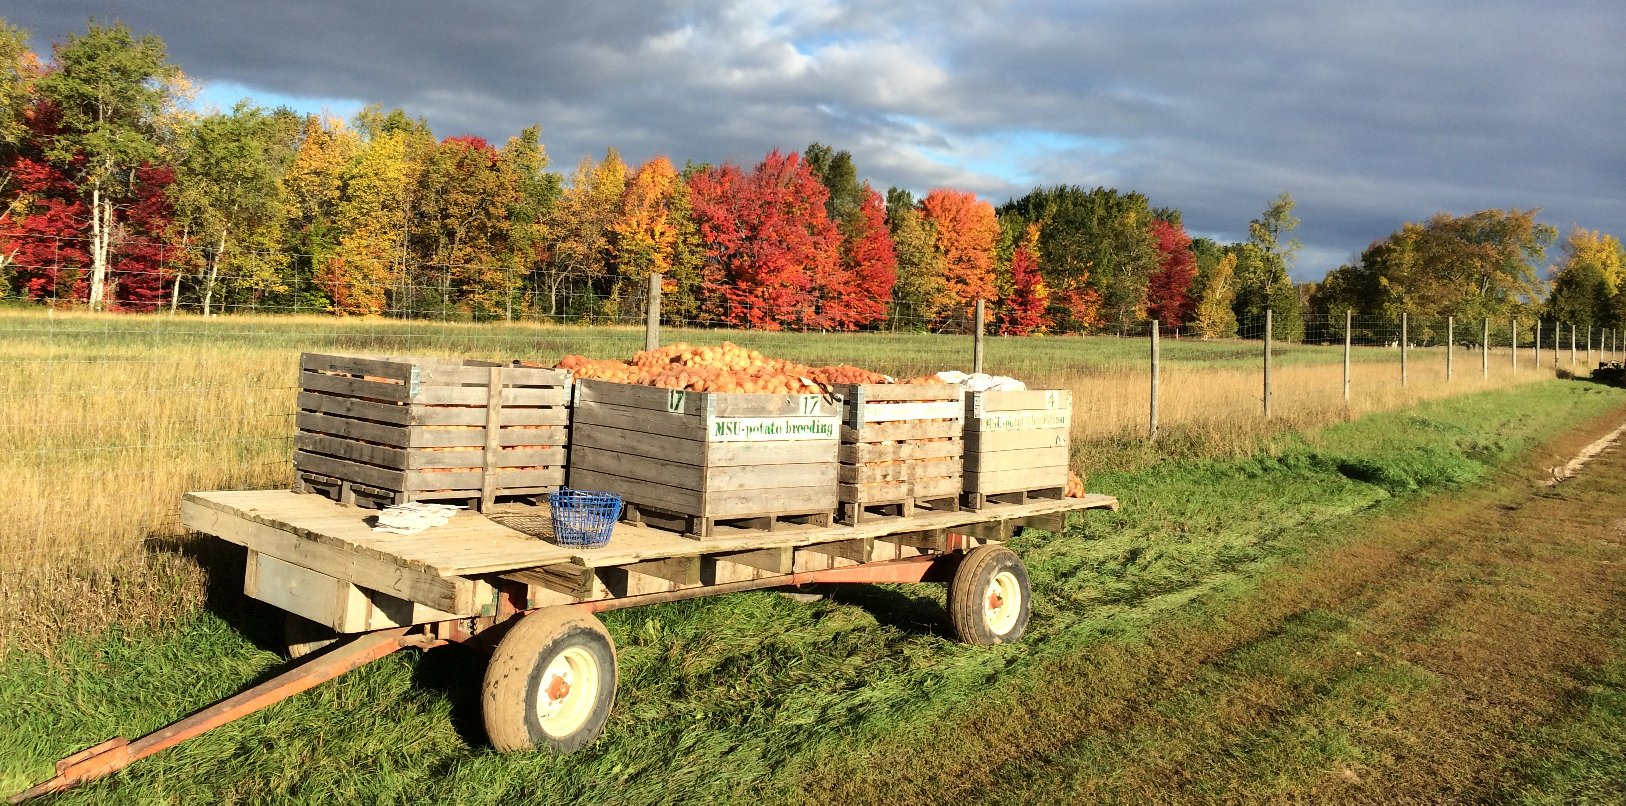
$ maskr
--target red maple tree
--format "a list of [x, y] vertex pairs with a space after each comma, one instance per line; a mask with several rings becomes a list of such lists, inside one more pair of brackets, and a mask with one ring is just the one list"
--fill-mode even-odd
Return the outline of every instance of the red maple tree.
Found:
[[1196, 305], [1190, 294], [1190, 289], [1196, 275], [1196, 259], [1190, 248], [1191, 238], [1182, 225], [1155, 218], [1149, 228], [1159, 253], [1160, 268], [1149, 277], [1147, 292], [1149, 316], [1159, 321], [1163, 328], [1178, 328], [1189, 318]]
[[693, 214], [707, 251], [707, 266], [701, 278], [707, 313], [728, 325], [777, 331], [786, 327], [818, 327], [821, 319], [814, 278], [830, 275], [840, 270], [840, 234], [824, 212], [828, 192], [795, 152], [785, 156], [775, 149], [749, 175], [729, 164], [699, 173], [690, 179]]
[[819, 313], [814, 325], [821, 328], [848, 331], [885, 321], [889, 302], [897, 277], [897, 259], [887, 222], [884, 199], [866, 183], [862, 188], [862, 200], [859, 209], [846, 228], [839, 264], [835, 271], [814, 277]]
[[997, 324], [1000, 333], [1008, 335], [1025, 335], [1044, 330], [1045, 314], [1049, 301], [1050, 293], [1039, 270], [1037, 255], [1038, 237], [1038, 225], [1029, 225], [1025, 236], [1012, 253], [1010, 268], [1010, 292], [1000, 303]]

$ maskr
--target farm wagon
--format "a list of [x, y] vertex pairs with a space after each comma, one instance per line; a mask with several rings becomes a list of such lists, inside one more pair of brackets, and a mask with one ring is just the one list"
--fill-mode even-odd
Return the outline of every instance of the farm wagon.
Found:
[[[1003, 544], [1024, 529], [1060, 533], [1070, 512], [1119, 506], [1110, 495], [1064, 496], [1065, 466], [1052, 467], [1053, 439], [1065, 439], [1070, 401], [1039, 395], [1009, 397], [1029, 414], [1005, 414], [973, 398], [965, 417], [982, 474], [969, 494], [972, 506], [944, 505], [934, 477], [908, 462], [940, 462], [945, 437], [933, 433], [921, 449], [890, 439], [864, 447], [887, 426], [849, 422], [841, 457], [860, 456], [845, 472], [908, 481], [911, 494], [849, 499], [847, 524], [809, 513], [809, 502], [793, 497], [762, 517], [731, 518], [732, 510], [710, 510], [718, 481], [764, 475], [737, 471], [765, 455], [744, 445], [706, 452], [695, 476], [704, 480], [692, 511], [679, 498], [650, 498], [655, 509], [687, 513], [685, 534], [641, 522], [615, 522], [609, 544], [593, 549], [550, 542], [550, 514], [546, 503], [500, 503], [498, 493], [547, 480], [535, 463], [564, 457], [552, 431], [560, 399], [548, 377], [517, 375], [532, 391], [514, 392], [498, 384], [508, 367], [484, 367], [490, 385], [456, 407], [511, 399], [523, 412], [479, 412], [485, 436], [469, 441], [463, 425], [399, 426], [398, 433], [370, 425], [360, 446], [301, 436], [298, 448], [325, 456], [317, 473], [301, 475], [303, 490], [193, 492], [184, 496], [180, 514], [185, 527], [245, 547], [244, 593], [284, 611], [289, 653], [300, 662], [268, 681], [134, 741], [118, 737], [60, 760], [53, 778], [11, 798], [14, 803], [95, 779], [399, 650], [465, 643], [491, 651], [480, 698], [487, 733], [495, 749], [574, 751], [595, 739], [610, 716], [618, 681], [614, 645], [596, 613], [734, 592], [824, 584], [945, 583], [949, 621], [959, 640], [986, 646], [1019, 640], [1029, 620], [1031, 589], [1021, 558]], [[479, 511], [459, 511], [448, 523], [411, 535], [374, 530], [378, 510], [362, 508], [397, 484], [396, 501], [422, 499], [413, 486], [428, 472], [450, 477]], [[444, 367], [405, 375], [394, 395], [447, 395], [427, 381], [466, 374], [468, 367]], [[355, 409], [354, 401], [302, 397], [302, 428]], [[716, 415], [708, 401], [675, 395], [653, 409], [675, 418]], [[345, 462], [383, 461], [398, 462], [396, 474], [338, 483]], [[1019, 453], [988, 454], [975, 429], [1011, 431]], [[937, 417], [954, 406], [905, 399], [895, 406]], [[1006, 478], [1024, 465], [1035, 482], [1010, 485]], [[653, 478], [675, 483], [683, 466], [671, 465]], [[808, 451], [782, 443], [765, 449], [776, 456]], [[812, 400], [797, 404], [815, 419], [827, 414]], [[332, 367], [329, 357], [305, 357], [304, 366]], [[863, 464], [880, 451], [894, 465]], [[369, 378], [382, 367], [362, 361]], [[732, 465], [707, 465], [733, 455]]]

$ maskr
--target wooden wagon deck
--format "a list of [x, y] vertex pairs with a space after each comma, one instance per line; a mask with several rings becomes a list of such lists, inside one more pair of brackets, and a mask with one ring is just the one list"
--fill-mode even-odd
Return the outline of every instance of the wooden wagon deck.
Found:
[[[1117, 499], [1101, 495], [990, 506], [979, 512], [923, 512], [904, 518], [851, 526], [781, 525], [770, 532], [719, 528], [714, 536], [700, 540], [646, 526], [618, 522], [608, 547], [594, 549], [560, 547], [473, 512], [460, 512], [447, 524], [413, 536], [376, 532], [369, 525], [378, 512], [338, 503], [316, 495], [276, 490], [195, 492], [182, 499], [182, 521], [188, 527], [244, 546], [251, 551], [245, 587], [249, 594], [345, 632], [494, 614], [502, 608], [498, 589], [511, 582], [525, 583], [529, 595], [521, 608], [601, 600], [725, 584], [970, 548], [980, 543], [1002, 541], [1022, 526], [1058, 531], [1067, 511], [1118, 507]], [[546, 507], [528, 507], [493, 516], [525, 514], [546, 520]]]

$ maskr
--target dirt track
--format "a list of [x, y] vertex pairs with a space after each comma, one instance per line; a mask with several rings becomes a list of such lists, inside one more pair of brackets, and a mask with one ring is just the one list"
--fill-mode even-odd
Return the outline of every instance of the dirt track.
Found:
[[[1422, 802], [1493, 801], [1557, 795], [1559, 799], [1626, 801], [1626, 783], [1606, 777], [1625, 766], [1626, 726], [1606, 720], [1601, 743], [1589, 699], [1598, 692], [1617, 697], [1626, 650], [1626, 448], [1609, 447], [1567, 482], [1543, 484], [1581, 448], [1619, 425], [1619, 416], [1557, 441], [1493, 483], [1454, 495], [1439, 495], [1385, 516], [1357, 518], [1325, 536], [1327, 547], [1267, 576], [1254, 590], [1162, 624], [1135, 645], [1108, 641], [1086, 656], [1059, 661], [1002, 704], [942, 730], [946, 737], [973, 730], [984, 753], [940, 756], [929, 772], [891, 779], [893, 800], [971, 799], [1001, 802], [1290, 801]], [[863, 797], [866, 783], [832, 783], [831, 789]]]

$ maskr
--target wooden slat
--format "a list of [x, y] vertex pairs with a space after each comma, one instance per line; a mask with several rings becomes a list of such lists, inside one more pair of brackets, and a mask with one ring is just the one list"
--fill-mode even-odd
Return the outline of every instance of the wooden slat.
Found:
[[302, 372], [300, 380], [301, 390], [311, 391], [356, 398], [394, 402], [404, 402], [409, 399], [409, 387], [402, 384], [367, 380], [348, 376], [330, 375], [314, 372]]
[[836, 483], [835, 443], [828, 443], [824, 450], [826, 461], [742, 466], [705, 467], [630, 453], [621, 453], [589, 447], [590, 437], [579, 441], [572, 451], [571, 470], [595, 471], [620, 477], [702, 492], [722, 492], [738, 490], [770, 490], [787, 487], [808, 487]]
[[872, 403], [866, 402], [855, 416], [860, 424], [905, 421], [934, 420], [947, 420], [957, 423], [962, 421], [964, 416], [964, 405], [958, 400], [951, 401], [933, 401], [882, 403]]
[[835, 440], [762, 443], [741, 442], [733, 443], [715, 443], [642, 432], [624, 428], [594, 425], [574, 428], [573, 441], [574, 448], [600, 450], [702, 467], [724, 467], [729, 466], [807, 464], [831, 461], [835, 453]]
[[1070, 440], [1070, 428], [1049, 428], [1024, 431], [1003, 431], [971, 432], [965, 433], [964, 446], [966, 454], [992, 452], [1004, 450], [1016, 450], [1057, 447], [1068, 447]]
[[1016, 392], [989, 391], [968, 393], [966, 397], [966, 417], [980, 416], [984, 413], [1033, 410], [1069, 411], [1072, 407], [1072, 395], [1070, 390], [1029, 390]]
[[846, 443], [857, 443], [958, 437], [962, 435], [963, 427], [962, 422], [954, 421], [931, 420], [929, 421], [904, 421], [884, 423], [869, 423], [857, 428], [844, 424], [841, 429], [841, 442]]
[[1017, 470], [1032, 468], [1048, 468], [1067, 465], [1069, 458], [1069, 448], [1065, 446], [1010, 450], [1003, 450], [988, 452], [967, 452], [964, 457], [964, 466], [965, 472], [987, 473], [996, 471]]
[[838, 460], [843, 463], [852, 464], [930, 459], [957, 458], [963, 454], [964, 442], [957, 436], [959, 427], [956, 423], [956, 436], [949, 439], [934, 439], [927, 441], [911, 441], [880, 443], [843, 443], [838, 450]]
[[963, 489], [968, 492], [977, 492], [989, 494], [1021, 490], [1061, 487], [1066, 485], [1068, 468], [1065, 464], [1057, 467], [1008, 470], [983, 473], [969, 470], [965, 471]]
[[335, 373], [370, 376], [390, 379], [402, 384], [410, 382], [412, 367], [411, 363], [380, 356], [368, 356], [303, 353], [300, 358], [301, 370], [322, 373]]
[[975, 432], [1006, 432], [1070, 428], [1072, 421], [1070, 410], [1022, 410], [1012, 411], [990, 412], [980, 417], [968, 418], [965, 424], [965, 429], [968, 435]]
[[857, 465], [840, 464], [839, 481], [844, 484], [859, 484], [890, 481], [907, 481], [919, 478], [958, 478], [962, 469], [962, 463], [959, 457]]
[[389, 560], [367, 556], [301, 537], [286, 530], [221, 511], [189, 499], [182, 502], [182, 523], [189, 529], [206, 533], [332, 577], [386, 592], [456, 615], [472, 615], [472, 581], [447, 578], [407, 568]]
[[848, 401], [861, 397], [864, 402], [888, 402], [938, 400], [960, 402], [964, 394], [958, 386], [947, 384], [841, 384], [834, 387], [834, 391]]

